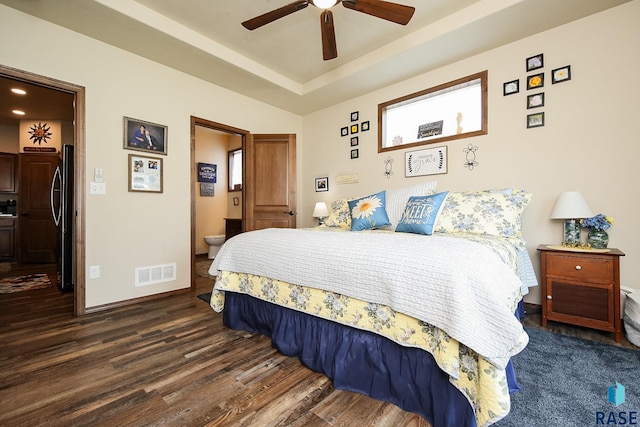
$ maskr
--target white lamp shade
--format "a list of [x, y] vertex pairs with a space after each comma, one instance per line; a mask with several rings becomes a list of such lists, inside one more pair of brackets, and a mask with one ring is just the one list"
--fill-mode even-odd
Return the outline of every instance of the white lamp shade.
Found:
[[328, 216], [330, 214], [329, 213], [326, 202], [317, 202], [315, 205], [312, 216], [318, 218], [323, 218]]
[[323, 9], [327, 9], [333, 7], [337, 2], [337, 0], [312, 0], [313, 4], [317, 7]]
[[580, 191], [572, 191], [570, 192], [565, 192], [560, 194], [551, 215], [551, 219], [573, 219], [586, 218], [594, 216], [593, 213], [582, 195]]

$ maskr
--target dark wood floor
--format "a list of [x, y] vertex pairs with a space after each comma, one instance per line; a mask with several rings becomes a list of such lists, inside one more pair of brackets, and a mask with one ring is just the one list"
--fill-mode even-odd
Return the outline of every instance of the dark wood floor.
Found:
[[198, 277], [196, 291], [76, 318], [72, 316], [73, 295], [61, 293], [54, 287], [20, 293], [0, 295], [0, 426], [314, 426], [429, 426], [425, 420], [391, 405], [354, 393], [336, 390], [325, 376], [311, 371], [294, 358], [283, 356], [271, 347], [269, 338], [227, 329], [218, 315], [196, 295], [212, 290], [212, 279]]
[[[213, 280], [202, 275], [197, 278], [197, 289], [183, 294], [73, 318], [73, 294], [62, 294], [55, 287], [0, 296], [0, 426], [343, 426], [429, 426], [424, 419], [395, 407], [355, 393], [335, 390], [327, 378], [304, 367], [297, 359], [283, 356], [273, 349], [268, 338], [225, 328], [219, 315], [196, 295], [211, 290]], [[551, 323], [548, 329], [615, 344], [610, 334]], [[530, 313], [524, 323], [539, 327], [539, 314]], [[634, 346], [623, 341], [622, 346]]]

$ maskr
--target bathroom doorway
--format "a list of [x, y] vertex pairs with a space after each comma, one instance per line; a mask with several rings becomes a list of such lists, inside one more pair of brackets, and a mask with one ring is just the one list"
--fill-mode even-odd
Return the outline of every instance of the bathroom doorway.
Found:
[[[204, 238], [206, 236], [225, 236], [232, 232], [241, 232], [243, 228], [243, 220], [245, 215], [244, 186], [244, 152], [250, 132], [196, 117], [191, 117], [191, 163], [192, 167], [191, 190], [191, 286], [195, 287], [196, 275], [205, 274], [204, 263], [209, 263], [208, 255], [209, 247]], [[230, 164], [232, 169], [240, 168], [241, 184], [229, 185]], [[240, 156], [232, 155], [240, 150]]]

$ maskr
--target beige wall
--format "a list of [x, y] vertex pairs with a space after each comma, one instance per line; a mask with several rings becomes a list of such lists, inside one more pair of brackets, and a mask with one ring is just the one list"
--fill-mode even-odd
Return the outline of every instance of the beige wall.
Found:
[[[610, 246], [619, 248], [627, 254], [621, 261], [622, 284], [640, 289], [640, 244], [636, 214], [640, 209], [638, 194], [640, 145], [633, 130], [639, 113], [640, 87], [633, 83], [640, 74], [640, 57], [636, 54], [640, 37], [640, 0], [613, 9], [464, 60], [304, 117], [305, 147], [302, 170], [304, 226], [314, 225], [311, 212], [316, 201], [363, 195], [386, 188], [394, 188], [431, 179], [437, 180], [439, 189], [452, 191], [510, 187], [523, 188], [533, 193], [533, 198], [524, 215], [524, 235], [536, 269], [540, 267], [536, 247], [540, 244], [561, 242], [562, 236], [561, 222], [549, 220], [557, 196], [564, 191], [581, 190], [595, 214], [601, 212], [613, 217], [616, 223], [610, 231]], [[448, 146], [448, 174], [428, 177], [404, 178], [404, 150], [377, 153], [377, 104], [471, 74], [488, 69], [489, 81], [489, 135], [438, 144]], [[540, 53], [544, 53], [546, 83], [545, 127], [526, 129], [525, 58]], [[372, 130], [360, 133], [360, 159], [351, 160], [349, 138], [339, 136], [340, 127], [349, 125], [349, 114], [359, 110], [360, 121], [370, 120]], [[550, 83], [550, 70], [571, 64], [572, 80], [554, 85]], [[465, 159], [464, 149], [470, 143], [477, 147], [478, 166], [471, 171], [463, 166]], [[521, 89], [519, 94], [503, 97], [502, 83], [520, 78]], [[336, 185], [335, 177], [340, 174], [359, 174], [359, 184]], [[329, 176], [329, 193], [314, 193], [314, 178]], [[387, 157], [393, 159], [393, 175], [389, 180], [383, 174]], [[540, 302], [539, 286], [526, 300]]]
[[[191, 219], [190, 206], [191, 165], [190, 152], [190, 117], [194, 116], [257, 133], [296, 133], [303, 142], [301, 118], [113, 47], [104, 44], [4, 6], [0, 6], [0, 39], [13, 41], [0, 44], [0, 64], [86, 87], [86, 164], [87, 178], [84, 189], [86, 196], [86, 306], [90, 307], [182, 288], [190, 286]], [[123, 116], [136, 118], [168, 126], [168, 155], [164, 157], [164, 190], [163, 194], [131, 193], [127, 191], [127, 155], [133, 152], [123, 149]], [[142, 287], [134, 287], [134, 268], [177, 262], [177, 281]], [[102, 168], [107, 189], [107, 195], [90, 195], [87, 186], [95, 168]], [[88, 266], [101, 265], [100, 279], [88, 279]]]

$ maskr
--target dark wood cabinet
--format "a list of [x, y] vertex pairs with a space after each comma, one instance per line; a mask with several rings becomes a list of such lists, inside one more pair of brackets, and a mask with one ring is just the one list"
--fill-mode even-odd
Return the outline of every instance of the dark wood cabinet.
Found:
[[10, 260], [15, 258], [16, 240], [16, 235], [15, 218], [4, 218], [0, 217], [0, 259], [5, 260]]
[[594, 252], [551, 249], [547, 246], [542, 245], [537, 248], [541, 255], [542, 299], [542, 326], [546, 326], [548, 320], [562, 322], [606, 331], [614, 333], [617, 342], [621, 341], [619, 257], [625, 254], [619, 250], [612, 248], [605, 252]]
[[17, 193], [17, 178], [18, 155], [10, 153], [0, 153], [0, 193]]
[[242, 219], [238, 218], [225, 218], [226, 227], [225, 228], [225, 241], [236, 235], [242, 233], [243, 229], [242, 228]]

